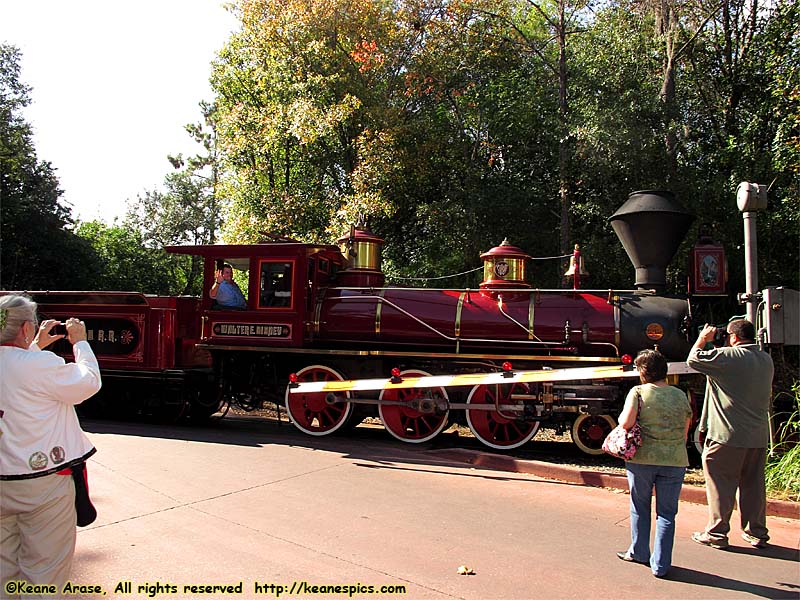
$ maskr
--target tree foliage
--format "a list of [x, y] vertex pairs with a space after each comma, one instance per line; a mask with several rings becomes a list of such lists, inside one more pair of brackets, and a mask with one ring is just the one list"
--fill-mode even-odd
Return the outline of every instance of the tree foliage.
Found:
[[[22, 118], [21, 110], [30, 103], [30, 88], [20, 80], [20, 51], [13, 46], [0, 43], [0, 241], [0, 286], [6, 289], [75, 289], [81, 286], [92, 251], [68, 229], [72, 223], [69, 209], [60, 203], [62, 192], [54, 169], [50, 163], [38, 159], [33, 143], [31, 126]], [[71, 265], [65, 262], [65, 257], [74, 257], [75, 264]]]
[[[589, 260], [603, 265], [603, 285], [630, 285], [630, 266], [606, 221], [630, 192], [640, 189], [672, 189], [702, 223], [710, 223], [720, 240], [741, 240], [741, 221], [733, 200], [740, 180], [781, 183], [771, 191], [771, 207], [762, 224], [780, 247], [797, 247], [797, 202], [797, 152], [797, 7], [784, 0], [765, 9], [750, 0], [647, 3], [630, 0], [598, 4], [522, 0], [376, 1], [241, 0], [236, 6], [243, 25], [216, 62], [213, 79], [218, 96], [221, 148], [231, 212], [225, 233], [230, 240], [255, 240], [264, 229], [314, 240], [336, 238], [353, 224], [369, 224], [387, 239], [387, 270], [394, 275], [440, 275], [476, 265], [478, 254], [506, 238], [537, 256], [560, 253], [559, 230], [582, 244]], [[789, 271], [778, 267], [769, 243], [762, 261], [765, 272], [780, 279]], [[557, 283], [557, 271], [537, 266], [534, 276], [543, 283]], [[685, 273], [680, 266], [670, 272], [675, 285], [683, 288]], [[742, 278], [734, 245], [732, 286]]]
[[[709, 228], [727, 248], [731, 269], [730, 290], [743, 290], [742, 219], [735, 205], [735, 188], [743, 179], [770, 185], [769, 206], [758, 220], [761, 283], [800, 287], [800, 43], [800, 9], [795, 1], [779, 0], [763, 5], [755, 0], [615, 0], [611, 2], [547, 0], [236, 0], [232, 6], [241, 23], [212, 67], [213, 103], [201, 105], [203, 121], [187, 129], [204, 148], [196, 157], [171, 157], [175, 171], [166, 176], [164, 190], [152, 190], [134, 202], [124, 224], [127, 234], [85, 230], [80, 242], [112, 246], [124, 238], [152, 249], [175, 243], [213, 243], [219, 227], [226, 242], [254, 242], [270, 232], [310, 241], [332, 242], [354, 225], [367, 226], [386, 239], [385, 268], [391, 277], [436, 276], [473, 269], [482, 252], [506, 239], [535, 256], [555, 256], [572, 243], [580, 243], [591, 275], [589, 286], [631, 287], [632, 268], [606, 221], [635, 189], [671, 189], [698, 219], [682, 250], [694, 243], [698, 227]], [[4, 164], [3, 182], [13, 194], [7, 214], [18, 215], [42, 202], [56, 229], [69, 230], [69, 213], [58, 204], [58, 182], [46, 164], [37, 164], [24, 123], [3, 126], [18, 137], [17, 163]], [[26, 249], [14, 227], [25, 227], [25, 218], [7, 219], [4, 196], [4, 224], [13, 234], [3, 249], [3, 278]], [[157, 270], [174, 270], [184, 292], [197, 291], [198, 263], [153, 261]], [[558, 286], [563, 265], [536, 262], [532, 273], [535, 286]], [[27, 90], [5, 75], [3, 106], [26, 101]], [[686, 267], [676, 260], [668, 273], [673, 289], [685, 290]], [[469, 275], [446, 283], [474, 286], [479, 275]], [[98, 250], [90, 266], [114, 253]]]
[[[167, 157], [175, 170], [164, 177], [165, 192], [155, 189], [147, 191], [129, 205], [124, 225], [138, 233], [147, 247], [159, 250], [170, 245], [189, 244], [193, 245], [214, 244], [220, 224], [219, 189], [219, 166], [214, 105], [204, 103], [200, 104], [204, 122], [186, 125], [185, 129], [203, 148], [201, 153], [185, 158], [181, 155]], [[202, 262], [198, 256], [173, 255], [169, 258], [173, 268], [183, 272], [177, 280], [185, 282], [184, 288], [173, 288], [184, 295], [201, 293]]]
[[178, 264], [174, 256], [166, 254], [163, 249], [146, 247], [141, 234], [135, 229], [127, 226], [114, 225], [110, 226], [100, 221], [81, 222], [76, 231], [78, 237], [83, 240], [94, 250], [96, 268], [92, 276], [87, 278], [88, 289], [96, 289], [120, 291], [136, 291], [153, 294], [170, 295], [179, 294], [185, 287], [185, 274]]

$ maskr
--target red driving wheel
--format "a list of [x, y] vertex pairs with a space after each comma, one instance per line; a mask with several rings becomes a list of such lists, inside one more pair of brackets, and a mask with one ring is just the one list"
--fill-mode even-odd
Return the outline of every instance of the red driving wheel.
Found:
[[[514, 414], [522, 415], [522, 413], [506, 413], [502, 414], [493, 410], [471, 410], [467, 408], [466, 413], [468, 425], [473, 434], [484, 444], [495, 449], [511, 449], [516, 448], [530, 441], [536, 434], [540, 426], [540, 421], [524, 421], [520, 419], [509, 418]], [[473, 388], [467, 400], [467, 404], [496, 405], [521, 404], [521, 401], [511, 401], [511, 395], [515, 393], [526, 393], [527, 389], [523, 384], [515, 384], [487, 385], [478, 385]]]
[[[354, 406], [349, 402], [328, 403], [326, 399], [327, 392], [303, 393], [291, 393], [288, 386], [285, 395], [285, 404], [289, 416], [293, 424], [304, 433], [315, 436], [323, 436], [335, 432], [345, 424], [352, 412]], [[321, 365], [310, 365], [297, 372], [297, 382], [343, 381], [344, 377], [332, 368]], [[350, 398], [349, 391], [345, 397]]]
[[[446, 405], [448, 401], [448, 396], [444, 388], [411, 388], [407, 389], [384, 389], [380, 395], [380, 400], [384, 400], [407, 403], [409, 405], [379, 405], [379, 415], [387, 431], [398, 440], [409, 443], [421, 443], [431, 440], [445, 428], [448, 422], [449, 410], [442, 410], [437, 407], [431, 412], [417, 410], [410, 403], [417, 401], [426, 401]], [[430, 377], [429, 373], [419, 370], [414, 369], [404, 371], [399, 375], [403, 378]]]

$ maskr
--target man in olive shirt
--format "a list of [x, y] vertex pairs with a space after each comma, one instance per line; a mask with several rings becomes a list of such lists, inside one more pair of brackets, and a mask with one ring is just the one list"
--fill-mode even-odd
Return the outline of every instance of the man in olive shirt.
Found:
[[774, 368], [772, 358], [756, 344], [754, 325], [742, 318], [727, 324], [728, 346], [706, 350], [702, 349], [715, 337], [716, 327], [706, 324], [690, 352], [686, 364], [707, 376], [705, 398], [699, 428], [706, 436], [702, 459], [709, 511], [709, 520], [705, 531], [692, 534], [693, 541], [715, 548], [727, 548], [730, 522], [738, 488], [743, 539], [755, 548], [763, 548], [769, 538], [766, 520], [765, 462], [769, 436], [769, 409]]

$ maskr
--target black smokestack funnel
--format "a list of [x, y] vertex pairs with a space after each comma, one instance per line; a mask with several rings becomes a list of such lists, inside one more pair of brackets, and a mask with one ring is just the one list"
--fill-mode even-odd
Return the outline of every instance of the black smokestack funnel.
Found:
[[644, 288], [654, 288], [662, 292], [666, 284], [666, 268], [673, 257], [694, 219], [676, 199], [672, 192], [657, 190], [646, 190], [631, 193], [627, 201], [609, 219], [614, 230], [620, 240], [636, 270], [636, 278], [635, 285]]

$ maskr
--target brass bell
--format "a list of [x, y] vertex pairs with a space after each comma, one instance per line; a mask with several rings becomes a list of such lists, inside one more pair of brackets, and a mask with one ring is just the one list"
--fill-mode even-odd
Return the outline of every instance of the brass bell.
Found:
[[575, 243], [573, 255], [570, 258], [570, 265], [567, 271], [564, 273], [564, 277], [571, 277], [575, 275], [576, 271], [576, 265], [580, 266], [578, 272], [579, 276], [584, 277], [589, 275], [588, 271], [585, 269], [583, 257], [580, 251], [579, 245]]

